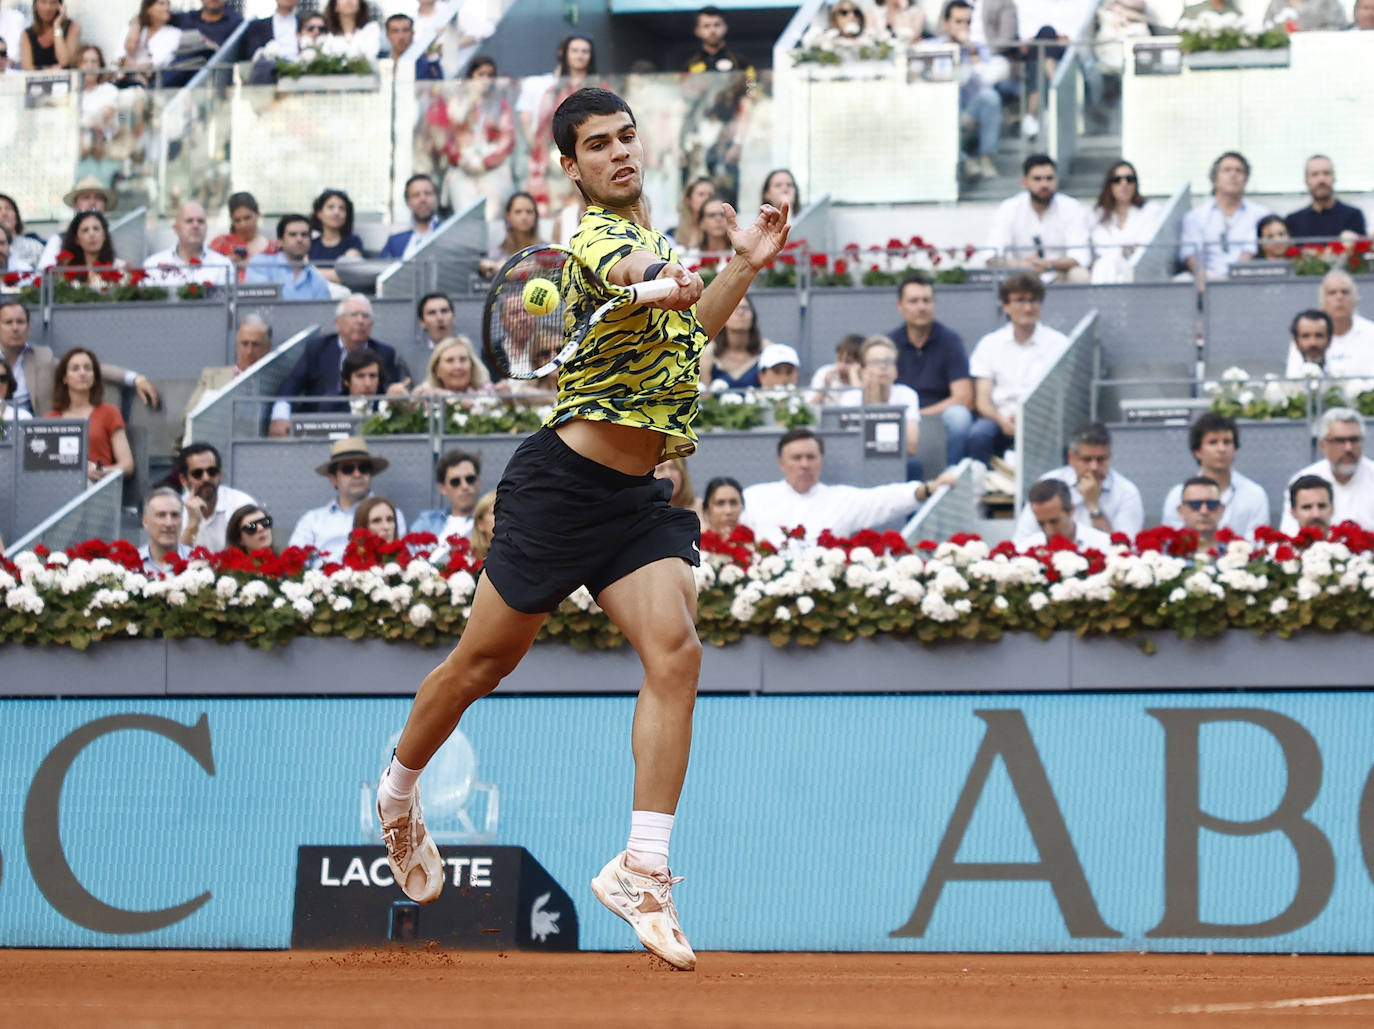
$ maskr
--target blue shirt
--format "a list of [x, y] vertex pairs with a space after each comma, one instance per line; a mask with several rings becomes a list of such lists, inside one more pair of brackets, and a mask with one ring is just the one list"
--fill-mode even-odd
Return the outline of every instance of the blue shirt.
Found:
[[750, 365], [736, 377], [732, 377], [727, 371], [719, 367], [713, 368], [711, 385], [713, 392], [719, 388], [716, 383], [723, 383], [726, 388], [733, 389], [760, 388], [758, 359]]
[[1257, 226], [1259, 221], [1270, 213], [1269, 208], [1244, 198], [1229, 220], [1212, 197], [1205, 202], [1192, 208], [1186, 213], [1181, 227], [1178, 257], [1180, 265], [1185, 265], [1188, 258], [1201, 255], [1207, 276], [1220, 279], [1226, 276], [1229, 268], [1246, 254], [1253, 255], [1257, 250]]
[[[321, 552], [323, 562], [341, 561], [352, 530], [356, 507], [347, 510], [338, 505], [337, 498], [329, 504], [306, 511], [295, 526], [289, 540], [289, 546], [314, 547]], [[398, 540], [407, 533], [404, 514], [397, 507], [396, 514]]]
[[951, 329], [935, 320], [925, 345], [919, 348], [909, 341], [905, 324], [899, 326], [888, 335], [898, 349], [898, 366], [897, 381], [915, 390], [924, 406], [929, 406], [947, 399], [950, 395], [950, 386], [953, 381], [970, 378], [968, 358], [962, 339]]
[[1332, 208], [1319, 212], [1310, 205], [1286, 216], [1284, 220], [1290, 235], [1299, 240], [1307, 238], [1330, 240], [1338, 238], [1343, 231], [1351, 231], [1360, 236], [1366, 235], [1366, 221], [1362, 211], [1337, 200]]
[[293, 265], [281, 253], [257, 255], [249, 260], [245, 277], [245, 283], [281, 283], [281, 298], [287, 300], [330, 299], [331, 295], [327, 281], [314, 267], [307, 264], [299, 266]]
[[[379, 254], [379, 258], [389, 258], [399, 260], [404, 260], [415, 234], [413, 229], [390, 235]], [[436, 215], [431, 218], [426, 235], [426, 239], [440, 223], [440, 218]]]

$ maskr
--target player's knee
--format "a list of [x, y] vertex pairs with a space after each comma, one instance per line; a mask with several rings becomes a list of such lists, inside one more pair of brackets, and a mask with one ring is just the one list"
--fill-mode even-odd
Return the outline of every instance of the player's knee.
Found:
[[698, 678], [702, 656], [702, 646], [695, 632], [685, 632], [659, 640], [651, 653], [643, 655], [646, 677], [650, 680], [678, 686], [690, 686], [694, 691]]

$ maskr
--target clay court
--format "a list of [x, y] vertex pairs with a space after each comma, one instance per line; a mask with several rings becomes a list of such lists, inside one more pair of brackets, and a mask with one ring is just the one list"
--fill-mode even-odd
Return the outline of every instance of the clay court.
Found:
[[1090, 1027], [1333, 1024], [1374, 1024], [1374, 980], [1370, 958], [1309, 956], [702, 954], [696, 973], [674, 973], [645, 954], [536, 955], [520, 953], [462, 953], [433, 950], [328, 952], [102, 951], [0, 951], [1, 1022], [14, 1025], [189, 1024], [371, 1025], [476, 1024], [528, 1026], [769, 1026]]

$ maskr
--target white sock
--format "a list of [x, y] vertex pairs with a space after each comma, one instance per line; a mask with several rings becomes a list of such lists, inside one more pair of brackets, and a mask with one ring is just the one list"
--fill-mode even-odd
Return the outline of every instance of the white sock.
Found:
[[406, 813], [416, 784], [423, 769], [414, 770], [402, 765], [394, 754], [390, 766], [383, 775], [378, 792], [379, 805], [383, 819], [388, 821]]
[[632, 821], [626, 853], [629, 864], [639, 869], [652, 871], [668, 867], [669, 843], [675, 815], [653, 811], [633, 810]]

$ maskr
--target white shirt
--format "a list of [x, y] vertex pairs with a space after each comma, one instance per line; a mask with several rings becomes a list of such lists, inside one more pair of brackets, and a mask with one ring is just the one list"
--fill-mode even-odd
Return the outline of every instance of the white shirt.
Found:
[[299, 19], [295, 14], [284, 16], [274, 12], [272, 16], [273, 38], [282, 57], [288, 59], [296, 59], [299, 55], [299, 43], [298, 39]]
[[1087, 211], [1079, 201], [1062, 193], [1055, 193], [1042, 217], [1033, 207], [1029, 192], [1023, 191], [1000, 203], [995, 213], [988, 245], [1001, 251], [1000, 255], [1012, 264], [1037, 256], [1052, 258], [1071, 257], [1081, 266], [1087, 268], [1091, 263]]
[[[919, 397], [915, 390], [903, 383], [893, 383], [888, 404], [895, 406], [903, 406], [906, 410], [906, 420], [919, 423], [921, 417]], [[838, 400], [839, 406], [865, 406], [864, 390], [860, 388], [850, 388], [841, 393]]]
[[1330, 370], [1328, 374], [1335, 376], [1360, 377], [1374, 377], [1374, 321], [1355, 313], [1349, 332], [1333, 336], [1326, 355], [1326, 365]]
[[[1251, 536], [1256, 528], [1270, 523], [1270, 502], [1262, 486], [1232, 468], [1230, 486], [1222, 492], [1221, 499], [1225, 506], [1218, 528], [1228, 528], [1241, 535]], [[1174, 529], [1182, 529], [1185, 523], [1177, 510], [1182, 501], [1183, 484], [1179, 483], [1172, 487], [1164, 501], [1161, 520], [1164, 525]]]
[[[235, 510], [245, 505], [255, 505], [256, 501], [249, 494], [225, 485], [219, 485], [217, 492], [215, 510], [211, 515], [201, 521], [192, 547], [204, 547], [213, 552], [225, 550], [228, 521]], [[194, 494], [188, 489], [182, 492], [183, 504]], [[184, 508], [182, 523], [183, 534], [187, 525], [188, 515]]]
[[137, 46], [132, 59], [136, 64], [146, 59], [151, 62], [153, 67], [159, 69], [167, 67], [173, 60], [181, 41], [181, 30], [167, 23], [150, 35], [146, 26], [141, 29]]
[[12, 402], [0, 400], [0, 422], [32, 420], [33, 416], [27, 409], [15, 406]]
[[[352, 531], [356, 508], [344, 509], [339, 505], [336, 499], [329, 504], [306, 511], [299, 520], [293, 530], [288, 545], [304, 547], [313, 546], [320, 552], [324, 562], [337, 561], [341, 559]], [[406, 534], [404, 514], [397, 508], [396, 513], [398, 539]]]
[[[1348, 483], [1342, 484], [1336, 480], [1329, 461], [1324, 459], [1302, 469], [1289, 479], [1289, 483], [1304, 475], [1317, 475], [1331, 484], [1333, 493], [1333, 510], [1331, 524], [1335, 525], [1347, 520], [1355, 522], [1363, 527], [1374, 527], [1374, 462], [1367, 457], [1362, 457], [1353, 476]], [[1290, 510], [1286, 506], [1279, 530], [1288, 535], [1294, 535], [1298, 530], [1298, 525]]]
[[[1116, 545], [1111, 542], [1111, 535], [1090, 525], [1084, 525], [1075, 521], [1075, 537], [1073, 541], [1080, 549], [1095, 549], [1105, 552], [1115, 549]], [[1046, 545], [1048, 541], [1043, 531], [1038, 529], [1024, 536], [1019, 536], [1013, 541], [1017, 548], [1022, 550]], [[1024, 510], [1030, 510], [1029, 503]]]
[[991, 400], [1002, 415], [1013, 415], [1020, 400], [1069, 346], [1067, 336], [1039, 322], [1027, 343], [1018, 343], [1014, 337], [1014, 328], [1011, 323], [986, 335], [976, 344], [969, 361], [971, 376], [989, 379], [993, 382]]
[[233, 264], [227, 257], [204, 246], [199, 256], [200, 266], [192, 266], [178, 253], [177, 246], [150, 255], [144, 262], [144, 268], [150, 272], [149, 279], [159, 285], [172, 288], [208, 282], [218, 286], [224, 286], [228, 281]]
[[1119, 224], [1114, 211], [1103, 221], [1101, 208], [1094, 208], [1090, 236], [1097, 257], [1112, 256], [1123, 256], [1124, 247], [1141, 246], [1152, 240], [1160, 216], [1160, 207], [1155, 201], [1147, 200], [1141, 207], [1128, 207], [1125, 224]]
[[1178, 256], [1180, 264], [1185, 264], [1188, 258], [1203, 252], [1205, 244], [1205, 268], [1207, 276], [1217, 278], [1225, 277], [1231, 265], [1240, 260], [1243, 254], [1255, 254], [1257, 250], [1257, 223], [1270, 212], [1268, 208], [1249, 199], [1242, 199], [1241, 205], [1228, 221], [1213, 197], [1188, 211], [1182, 223]]
[[818, 483], [805, 493], [799, 493], [783, 480], [749, 486], [743, 491], [744, 509], [741, 521], [755, 532], [759, 538], [777, 542], [783, 539], [784, 529], [803, 525], [808, 539], [813, 539], [828, 527], [836, 536], [849, 536], [861, 529], [880, 525], [896, 517], [914, 512], [919, 505], [915, 496], [917, 484], [912, 482], [894, 483], [866, 488]]
[[471, 533], [473, 528], [474, 520], [471, 515], [459, 515], [449, 514], [442, 531], [438, 536], [441, 543], [451, 536], [468, 537]]
[[[1099, 509], [1112, 525], [1112, 532], [1122, 532], [1134, 538], [1144, 527], [1143, 499], [1136, 485], [1114, 469], [1110, 469], [1103, 482], [1098, 502]], [[1078, 475], [1071, 466], [1066, 465], [1046, 473], [1041, 480], [1054, 479], [1068, 484], [1074, 509], [1073, 516], [1075, 523], [1082, 528], [1094, 528], [1088, 507], [1077, 486]], [[1031, 505], [1027, 502], [1022, 508], [1014, 534], [1017, 538], [1028, 537], [1036, 532], [1037, 525]]]

